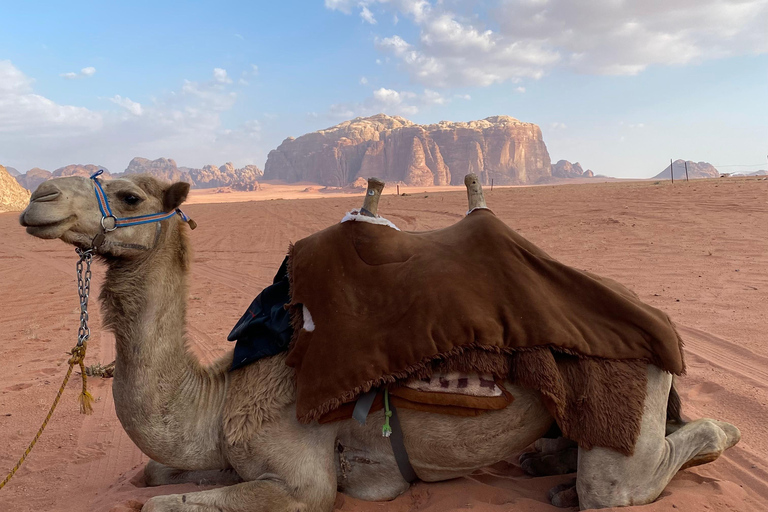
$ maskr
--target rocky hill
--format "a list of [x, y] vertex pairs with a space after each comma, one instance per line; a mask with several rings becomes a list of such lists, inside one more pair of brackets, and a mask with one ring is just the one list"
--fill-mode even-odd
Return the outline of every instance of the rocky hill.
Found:
[[147, 173], [164, 180], [172, 182], [183, 181], [189, 181], [188, 174], [178, 168], [176, 163], [173, 159], [159, 158], [155, 160], [151, 160], [140, 157], [134, 157], [125, 170], [123, 174], [134, 174]]
[[124, 174], [147, 173], [167, 181], [185, 181], [190, 183], [193, 188], [211, 188], [228, 187], [234, 190], [243, 190], [247, 191], [258, 190], [258, 181], [264, 172], [255, 165], [248, 165], [237, 170], [232, 163], [226, 163], [220, 167], [213, 165], [206, 165], [201, 169], [178, 167], [173, 159], [160, 158], [155, 160], [150, 160], [136, 156], [130, 163]]
[[29, 204], [30, 192], [22, 187], [8, 172], [4, 166], [0, 165], [0, 212], [15, 211], [21, 211]]
[[21, 173], [16, 169], [12, 167], [5, 167], [6, 171], [14, 178], [20, 175]]
[[444, 122], [428, 125], [418, 125], [402, 117], [379, 114], [368, 118], [356, 118], [327, 129], [307, 134], [295, 139], [290, 137], [268, 155], [264, 173], [264, 179], [278, 179], [290, 182], [308, 181], [330, 186], [344, 186], [360, 177], [376, 176], [388, 181], [396, 181], [418, 186], [456, 184], [462, 184], [464, 175], [470, 172], [478, 173], [484, 184], [514, 184], [535, 183], [551, 176], [550, 159], [538, 126], [506, 116], [496, 116], [473, 122]]
[[41, 183], [51, 178], [52, 173], [46, 170], [39, 168], [34, 168], [29, 170], [26, 174], [21, 174], [16, 177], [17, 182], [24, 188], [30, 191], [34, 191]]
[[[687, 161], [688, 169], [688, 175], [690, 179], [709, 178], [716, 178], [720, 177], [719, 171], [713, 166], [706, 162], [699, 162]], [[686, 177], [685, 165], [686, 161], [680, 159], [673, 161], [674, 175], [674, 179], [679, 179], [684, 180]], [[663, 171], [650, 179], [671, 179], [670, 166], [669, 165]]]
[[588, 169], [585, 172], [579, 162], [573, 164], [566, 160], [559, 160], [556, 164], [552, 164], [552, 176], [558, 178], [571, 178], [594, 177], [594, 172]]
[[72, 164], [57, 169], [53, 172], [51, 177], [61, 177], [80, 176], [88, 178], [96, 172], [100, 170], [104, 171], [102, 177], [106, 179], [112, 178], [106, 167], [90, 164], [83, 165], [81, 164]]
[[15, 178], [21, 186], [31, 191], [35, 190], [40, 183], [54, 177], [69, 176], [81, 176], [88, 177], [101, 168], [105, 170], [103, 177], [107, 179], [119, 177], [126, 174], [148, 173], [160, 179], [172, 182], [179, 181], [189, 182], [193, 188], [211, 188], [228, 187], [234, 190], [250, 191], [259, 189], [258, 180], [263, 176], [263, 171], [254, 165], [248, 165], [237, 170], [232, 163], [227, 163], [220, 167], [213, 165], [208, 165], [201, 169], [178, 167], [173, 159], [160, 158], [155, 160], [136, 157], [129, 164], [124, 173], [110, 174], [103, 166], [74, 164], [57, 169], [52, 173], [46, 170], [35, 168]]

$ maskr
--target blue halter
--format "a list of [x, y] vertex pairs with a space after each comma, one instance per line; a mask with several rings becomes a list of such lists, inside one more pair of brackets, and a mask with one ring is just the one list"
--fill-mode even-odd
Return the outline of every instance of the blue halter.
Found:
[[[191, 229], [195, 229], [196, 224], [190, 219], [178, 208], [170, 212], [160, 212], [152, 214], [130, 217], [117, 218], [112, 212], [105, 192], [98, 178], [104, 171], [100, 170], [89, 177], [94, 182], [94, 188], [101, 213], [102, 214], [101, 225], [105, 232], [110, 232], [120, 227], [125, 227], [151, 223], [160, 222], [171, 218], [178, 214], [183, 220], [189, 224]], [[106, 223], [107, 219], [112, 219], [113, 225], [108, 227]]]

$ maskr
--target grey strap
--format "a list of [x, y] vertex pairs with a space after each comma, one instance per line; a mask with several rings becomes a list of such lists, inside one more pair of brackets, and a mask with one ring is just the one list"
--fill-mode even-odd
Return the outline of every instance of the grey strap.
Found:
[[402, 476], [408, 483], [412, 483], [418, 479], [409, 459], [404, 442], [403, 431], [401, 426], [396, 408], [390, 404], [390, 409], [392, 413], [390, 420], [392, 431], [390, 438], [392, 449], [399, 469]]
[[372, 406], [374, 400], [379, 390], [375, 388], [370, 390], [370, 391], [359, 396], [353, 411], [352, 417], [362, 425], [365, 425], [367, 417]]

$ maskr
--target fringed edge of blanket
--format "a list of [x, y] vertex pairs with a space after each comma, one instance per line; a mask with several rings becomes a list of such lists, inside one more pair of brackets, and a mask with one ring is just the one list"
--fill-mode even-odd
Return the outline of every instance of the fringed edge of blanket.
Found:
[[[577, 442], [582, 448], [589, 449], [598, 446], [613, 449], [627, 456], [632, 455], [640, 430], [647, 384], [646, 366], [657, 362], [641, 359], [616, 360], [587, 356], [555, 346], [509, 349], [473, 344], [454, 347], [449, 351], [427, 358], [401, 371], [395, 372], [370, 381], [333, 399], [328, 400], [298, 419], [300, 423], [309, 424], [373, 388], [392, 384], [404, 379], [429, 377], [439, 366], [455, 368], [450, 359], [459, 358], [459, 365], [471, 366], [475, 371], [491, 374], [499, 378], [509, 378], [512, 383], [541, 392], [544, 403], [561, 429], [564, 436]], [[582, 377], [587, 374], [604, 384], [609, 383], [620, 403], [605, 403], [598, 397], [581, 395], [579, 389], [569, 389], [574, 382], [582, 386], [582, 392], [589, 388], [589, 382]], [[488, 362], [493, 359], [473, 356], [479, 351], [508, 356], [506, 366]], [[555, 354], [571, 357], [579, 364], [569, 366], [556, 361]], [[624, 384], [617, 389], [612, 388], [618, 379]], [[469, 357], [481, 366], [466, 362]], [[590, 364], [588, 373], [584, 368], [580, 364]], [[301, 313], [301, 308], [293, 308], [298, 311], [297, 319]], [[617, 406], [624, 409], [617, 412]], [[622, 421], [616, 421], [617, 415]]]
[[[564, 436], [577, 442], [582, 448], [589, 449], [598, 446], [613, 449], [627, 456], [632, 455], [640, 429], [646, 391], [647, 377], [644, 366], [652, 364], [671, 374], [679, 376], [685, 375], [687, 370], [684, 357], [684, 342], [672, 320], [666, 316], [677, 338], [683, 368], [678, 372], [666, 367], [658, 357], [650, 359], [607, 359], [582, 354], [576, 351], [554, 345], [508, 349], [474, 343], [457, 346], [448, 351], [429, 357], [400, 371], [392, 373], [370, 381], [335, 398], [330, 399], [303, 416], [297, 418], [300, 423], [307, 424], [312, 422], [374, 388], [394, 383], [404, 379], [429, 377], [438, 368], [466, 371], [449, 360], [463, 355], [467, 358], [460, 361], [478, 372], [491, 374], [498, 378], [508, 378], [514, 383], [541, 392], [546, 405], [562, 430]], [[517, 354], [549, 354], [554, 363], [554, 353], [574, 357], [581, 361], [591, 361], [604, 368], [616, 367], [615, 372], [623, 368], [633, 381], [635, 391], [642, 394], [642, 402], [632, 407], [630, 417], [616, 424], [613, 410], [567, 411], [569, 401], [560, 399], [551, 392], [557, 385], [544, 386], [542, 381], [529, 375], [527, 378], [509, 362], [505, 365], [490, 363], [488, 358], [474, 357], [479, 351], [500, 355], [513, 356]], [[568, 421], [569, 417], [583, 418], [588, 412], [610, 420], [617, 428], [608, 429], [608, 435], [596, 434], [578, 421]], [[293, 332], [290, 348], [294, 347], [304, 323], [302, 307], [292, 302], [285, 306], [290, 310]], [[287, 270], [291, 295], [294, 288], [293, 255], [294, 245], [290, 244], [288, 254], [289, 259]], [[626, 396], [631, 403], [633, 397]]]

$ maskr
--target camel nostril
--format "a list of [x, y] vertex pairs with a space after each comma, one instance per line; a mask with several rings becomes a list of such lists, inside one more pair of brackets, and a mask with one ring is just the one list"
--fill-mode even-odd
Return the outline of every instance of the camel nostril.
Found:
[[30, 202], [44, 202], [53, 201], [57, 199], [61, 194], [61, 192], [57, 190], [38, 190], [33, 193], [30, 199]]

